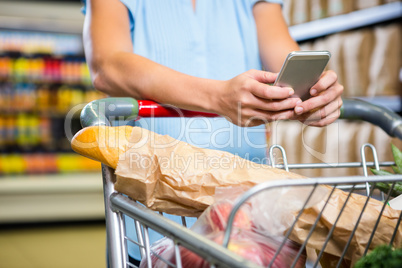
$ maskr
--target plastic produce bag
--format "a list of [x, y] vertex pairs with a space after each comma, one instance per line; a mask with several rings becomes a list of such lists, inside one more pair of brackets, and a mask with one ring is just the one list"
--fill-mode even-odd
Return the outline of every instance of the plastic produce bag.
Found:
[[[261, 235], [257, 222], [262, 220], [257, 213], [253, 213], [254, 205], [259, 206], [258, 202], [251, 202], [243, 205], [238, 211], [234, 219], [232, 231], [228, 246], [229, 250], [256, 264], [264, 267], [268, 266], [276, 253], [284, 238], [280, 235], [273, 236]], [[236, 194], [243, 190], [239, 188], [234, 188], [229, 190], [225, 189], [217, 194], [220, 200], [212, 205], [201, 215], [197, 221], [191, 228], [194, 232], [198, 233], [219, 244], [222, 244], [225, 231], [229, 215], [232, 210]], [[176, 263], [173, 241], [168, 238], [163, 238], [152, 245], [151, 249], [153, 253], [151, 255], [152, 267], [163, 268]], [[300, 249], [300, 245], [289, 240], [286, 240], [285, 244], [273, 263], [272, 267], [290, 267]], [[194, 268], [203, 267], [210, 267], [209, 263], [195, 253], [179, 245], [182, 266]], [[295, 267], [304, 267], [306, 257], [303, 253], [298, 260]], [[147, 259], [144, 259], [141, 263], [140, 267], [147, 267]]]

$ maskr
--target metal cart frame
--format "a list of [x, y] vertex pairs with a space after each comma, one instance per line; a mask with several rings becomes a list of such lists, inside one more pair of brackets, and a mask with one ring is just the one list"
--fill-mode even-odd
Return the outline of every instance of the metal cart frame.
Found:
[[[182, 226], [143, 206], [126, 196], [114, 190], [115, 175], [114, 170], [102, 164], [102, 173], [104, 188], [105, 207], [107, 238], [107, 253], [109, 267], [136, 267], [128, 261], [127, 242], [137, 244], [140, 248], [141, 255], [151, 261], [151, 251], [148, 230], [149, 228], [173, 240], [175, 247], [176, 264], [171, 267], [182, 267], [179, 246], [187, 248], [209, 262], [212, 267], [257, 267], [253, 263], [228, 250], [227, 246], [229, 242], [233, 220], [238, 209], [252, 196], [260, 192], [280, 187], [297, 187], [312, 186], [311, 192], [295, 220], [287, 231], [284, 239], [269, 266], [271, 266], [281, 250], [314, 191], [318, 185], [331, 185], [332, 189], [341, 188], [350, 192], [336, 220], [335, 224], [339, 219], [351, 194], [356, 190], [362, 189], [366, 191], [367, 197], [366, 202], [359, 216], [353, 231], [338, 263], [338, 267], [340, 266], [369, 200], [373, 193], [370, 186], [379, 182], [393, 183], [390, 192], [397, 181], [402, 181], [402, 175], [388, 176], [368, 176], [367, 171], [368, 166], [377, 169], [381, 166], [392, 166], [394, 162], [379, 162], [374, 146], [365, 143], [361, 149], [361, 162], [354, 162], [330, 164], [321, 163], [315, 164], [288, 164], [285, 150], [281, 146], [275, 145], [269, 149], [270, 159], [274, 159], [273, 154], [274, 150], [281, 150], [283, 163], [275, 164], [272, 160], [272, 166], [286, 169], [335, 168], [363, 168], [364, 176], [329, 178], [321, 178], [266, 182], [252, 188], [241, 196], [237, 201], [229, 217], [228, 224], [224, 238], [223, 245], [219, 245], [185, 227], [186, 222], [184, 216]], [[84, 108], [81, 114], [81, 122], [83, 126], [100, 125], [110, 125], [109, 120], [115, 118], [132, 120], [144, 116], [168, 117], [173, 116], [216, 116], [211, 114], [177, 110], [148, 101], [139, 101], [129, 98], [108, 98], [90, 103]], [[344, 100], [341, 117], [346, 119], [357, 118], [367, 121], [379, 126], [391, 136], [395, 136], [402, 140], [402, 119], [397, 115], [380, 107], [356, 100]], [[134, 219], [137, 233], [138, 241], [132, 241], [125, 235], [124, 214]], [[389, 199], [389, 195], [382, 195], [385, 201], [371, 234], [364, 255], [368, 252], [373, 237]], [[316, 226], [325, 208], [326, 204], [316, 220], [292, 265], [294, 267]], [[322, 248], [312, 266], [317, 266], [324, 250], [334, 231], [334, 226], [329, 232]], [[367, 162], [365, 152], [368, 147], [372, 150], [374, 162]], [[389, 244], [393, 243], [402, 218], [402, 211]], [[152, 267], [152, 263], [148, 260], [147, 267]], [[333, 189], [328, 199], [332, 196]], [[168, 261], [164, 260], [169, 265]]]

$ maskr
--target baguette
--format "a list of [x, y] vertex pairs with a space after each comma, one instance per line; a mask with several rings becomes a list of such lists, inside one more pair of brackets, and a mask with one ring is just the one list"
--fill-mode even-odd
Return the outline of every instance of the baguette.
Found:
[[71, 142], [72, 149], [79, 154], [102, 163], [116, 170], [120, 155], [126, 151], [133, 128], [132, 126], [121, 126], [117, 127], [99, 126], [90, 126], [82, 129], [75, 134]]

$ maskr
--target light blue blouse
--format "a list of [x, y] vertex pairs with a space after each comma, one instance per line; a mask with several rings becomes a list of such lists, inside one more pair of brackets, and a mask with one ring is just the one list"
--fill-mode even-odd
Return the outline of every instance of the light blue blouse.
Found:
[[[230, 79], [248, 70], [262, 68], [258, 47], [256, 28], [252, 12], [252, 6], [259, 0], [196, 0], [196, 7], [194, 12], [191, 0], [120, 0], [128, 9], [134, 53], [141, 55], [161, 64], [181, 72], [194, 76], [212, 79], [225, 80]], [[166, 134], [197, 146], [225, 150], [256, 162], [265, 162], [266, 146], [265, 126], [261, 126], [249, 128], [242, 128], [235, 125], [222, 118], [166, 118], [162, 119], [140, 119], [136, 124], [161, 134]], [[129, 250], [131, 256], [139, 259], [139, 253], [132, 244]], [[282, 0], [271, 0], [270, 2], [282, 4]], [[132, 227], [132, 222], [128, 220], [127, 225]], [[128, 227], [128, 232], [131, 236], [132, 229]], [[152, 240], [158, 239], [155, 235]]]

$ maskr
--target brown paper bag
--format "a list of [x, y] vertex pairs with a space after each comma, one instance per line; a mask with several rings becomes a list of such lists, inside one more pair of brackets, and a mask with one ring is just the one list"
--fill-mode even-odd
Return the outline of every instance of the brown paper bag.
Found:
[[197, 216], [210, 205], [214, 202], [215, 188], [220, 187], [230, 187], [235, 186], [249, 188], [264, 181], [273, 180], [280, 180], [294, 178], [303, 178], [303, 176], [273, 168], [267, 165], [255, 163], [239, 157], [227, 152], [209, 149], [204, 149], [196, 147], [168, 136], [163, 136], [138, 127], [134, 127], [129, 143], [134, 145], [121, 155], [116, 171], [117, 179], [115, 186], [116, 190], [144, 204], [151, 209], [177, 215], [188, 216]]
[[[367, 197], [356, 194], [352, 194], [343, 212], [325, 249], [325, 252], [335, 256], [341, 256], [343, 251], [356, 224]], [[365, 249], [380, 213], [383, 203], [374, 199], [370, 199], [358, 226], [345, 256], [346, 259], [351, 261], [352, 267], [356, 261], [363, 256]], [[306, 245], [317, 250], [321, 250], [328, 233], [334, 224], [348, 195], [348, 193], [336, 188], [320, 219], [316, 228], [311, 237]], [[370, 251], [379, 245], [388, 244], [394, 232], [401, 212], [386, 206], [370, 246]], [[290, 237], [294, 241], [302, 243], [306, 240], [307, 236], [317, 217], [324, 208], [326, 197], [322, 202], [304, 212], [296, 224], [295, 228]], [[402, 225], [397, 230], [393, 245], [398, 248], [402, 247]]]

